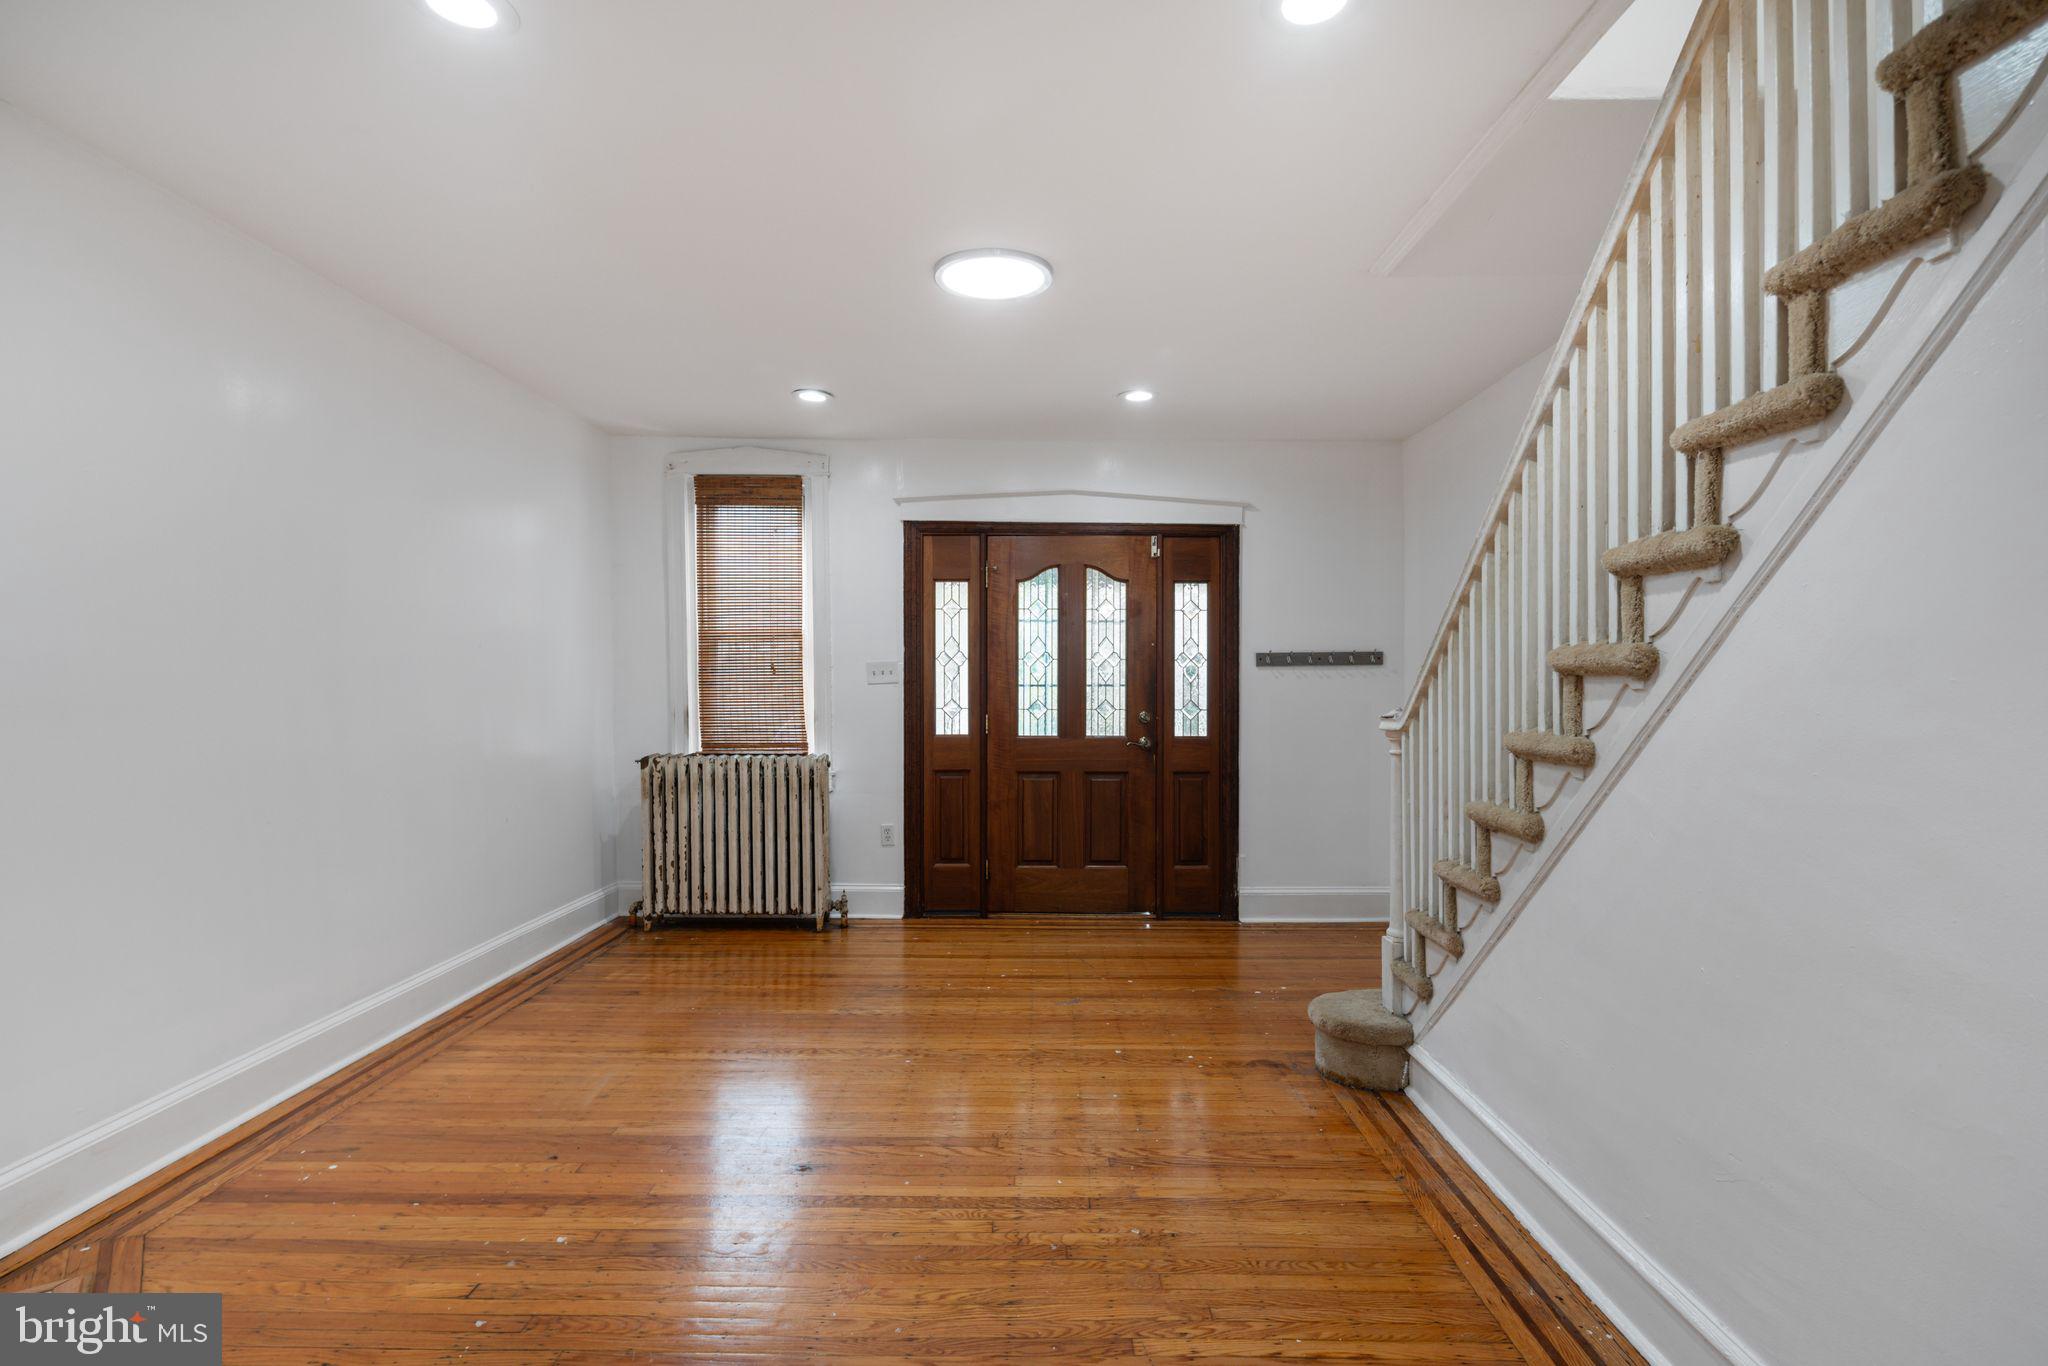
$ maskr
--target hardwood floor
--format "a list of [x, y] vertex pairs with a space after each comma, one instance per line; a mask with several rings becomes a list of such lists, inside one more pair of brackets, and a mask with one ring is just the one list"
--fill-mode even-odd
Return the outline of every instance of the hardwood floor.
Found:
[[223, 1291], [228, 1360], [242, 1362], [565, 1362], [659, 1359], [967, 1360], [1290, 1357], [1394, 1362], [1641, 1361], [1402, 1097], [1361, 1096], [1321, 1080], [1310, 1064], [1309, 997], [1377, 976], [1375, 933], [1360, 926], [1251, 926], [1125, 920], [865, 923], [819, 935], [787, 930], [603, 931], [308, 1093], [13, 1259], [0, 1286]]

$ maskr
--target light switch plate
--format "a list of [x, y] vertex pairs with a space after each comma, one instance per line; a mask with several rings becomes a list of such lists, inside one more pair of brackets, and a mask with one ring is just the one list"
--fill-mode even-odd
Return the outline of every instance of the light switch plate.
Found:
[[868, 685], [886, 685], [899, 684], [901, 680], [900, 663], [895, 661], [869, 662], [866, 665], [866, 677]]

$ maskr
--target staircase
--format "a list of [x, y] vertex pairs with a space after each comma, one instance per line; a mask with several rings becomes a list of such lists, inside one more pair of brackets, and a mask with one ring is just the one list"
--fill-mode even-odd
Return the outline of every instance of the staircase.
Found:
[[[1743, 550], [1743, 534], [1723, 505], [1728, 452], [1826, 424], [1851, 401], [1850, 386], [1833, 367], [1844, 340], [1830, 337], [1830, 308], [1889, 262], [1969, 229], [1994, 182], [1968, 150], [1959, 80], [2003, 53], [2029, 78], [2003, 81], [2007, 107], [2022, 106], [2041, 82], [2048, 0], [1706, 0], [1596, 264], [1468, 568], [1406, 707], [1383, 722], [1394, 758], [1393, 893], [1403, 910], [1383, 942], [1384, 990], [1323, 996], [1312, 1011], [1325, 1071], [1339, 1080], [1399, 1076], [1387, 1063], [1425, 1025], [1441, 979], [1503, 899], [1502, 873], [1547, 838], [1539, 774], [1588, 776], [1602, 758], [1587, 713], [1588, 680], [1617, 680], [1621, 689], [1650, 685], [1664, 663], [1647, 604], [1673, 576], [1717, 576]], [[1661, 626], [1666, 631], [1692, 598], [1690, 587]], [[1364, 1039], [1387, 1056], [1363, 1060]]]

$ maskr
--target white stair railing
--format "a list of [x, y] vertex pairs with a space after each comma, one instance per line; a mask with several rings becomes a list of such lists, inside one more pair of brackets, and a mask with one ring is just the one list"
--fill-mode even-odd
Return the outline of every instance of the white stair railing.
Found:
[[1549, 655], [1559, 645], [1645, 642], [1641, 570], [1631, 580], [1602, 569], [1603, 552], [1647, 536], [1720, 522], [1720, 451], [1678, 455], [1671, 441], [1675, 428], [1827, 368], [1825, 289], [1781, 300], [1767, 292], [1766, 271], [1915, 184], [1932, 144], [1920, 132], [1909, 150], [1905, 99], [1876, 80], [1877, 63], [1945, 10], [1988, 8], [1929, 0], [1705, 0], [1617, 212], [1580, 293], [1483, 530], [1405, 706], [1382, 722], [1393, 750], [1393, 920], [1384, 946], [1388, 1005], [1403, 1014], [1430, 992], [1430, 967], [1461, 952], [1460, 893], [1438, 876], [1440, 862], [1491, 874], [1493, 833], [1466, 818], [1468, 801], [1536, 812], [1532, 762], [1503, 748], [1510, 731], [1585, 735], [1584, 677], [1554, 672]]

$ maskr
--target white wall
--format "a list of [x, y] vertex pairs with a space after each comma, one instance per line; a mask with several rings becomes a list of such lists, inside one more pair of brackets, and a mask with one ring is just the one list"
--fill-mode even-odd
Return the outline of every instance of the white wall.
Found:
[[[853, 891], [857, 910], [900, 914], [903, 873], [900, 848], [881, 848], [879, 826], [903, 821], [901, 688], [865, 684], [864, 663], [902, 658], [902, 520], [984, 515], [1002, 519], [1235, 520], [1233, 509], [1067, 499], [1051, 503], [975, 502], [899, 507], [897, 497], [1062, 489], [1137, 491], [1179, 499], [1243, 500], [1256, 505], [1243, 514], [1241, 882], [1245, 917], [1385, 914], [1385, 755], [1373, 719], [1396, 701], [1401, 568], [1398, 452], [1391, 444], [1238, 443], [808, 442], [785, 439], [750, 443], [823, 454], [831, 461], [827, 557], [834, 767], [834, 882]], [[743, 443], [632, 437], [615, 441], [613, 503], [616, 567], [619, 848], [637, 850], [635, 759], [668, 744], [663, 571], [663, 482], [666, 459], [677, 452]], [[1258, 670], [1250, 666], [1258, 649], [1377, 648], [1389, 650], [1389, 668]]]
[[1546, 348], [1401, 444], [1404, 538], [1403, 679], [1411, 686], [1459, 583], [1460, 575], [1515, 452], [1515, 440], [1534, 400], [1551, 350]]
[[[2048, 1124], [2048, 1017], [2041, 984], [2048, 926], [2028, 883], [2048, 820], [2040, 776], [2048, 770], [2048, 642], [2039, 607], [2048, 592], [2038, 524], [2047, 502], [2048, 233], [2039, 227], [1514, 924], [1425, 1039], [1421, 1091], [1444, 1099], [1439, 1070], [1482, 1099], [1503, 1126], [1755, 1360], [1789, 1363], [2033, 1362], [2042, 1360], [2048, 1178], [2037, 1149]], [[1704, 1346], [1678, 1359], [1717, 1360]]]
[[[111, 164], [0, 106], [0, 657], [0, 855], [6, 904], [0, 911], [0, 1248], [362, 1048], [591, 923], [606, 913], [610, 647], [604, 438], [593, 429]], [[563, 906], [557, 921], [502, 937]]]

